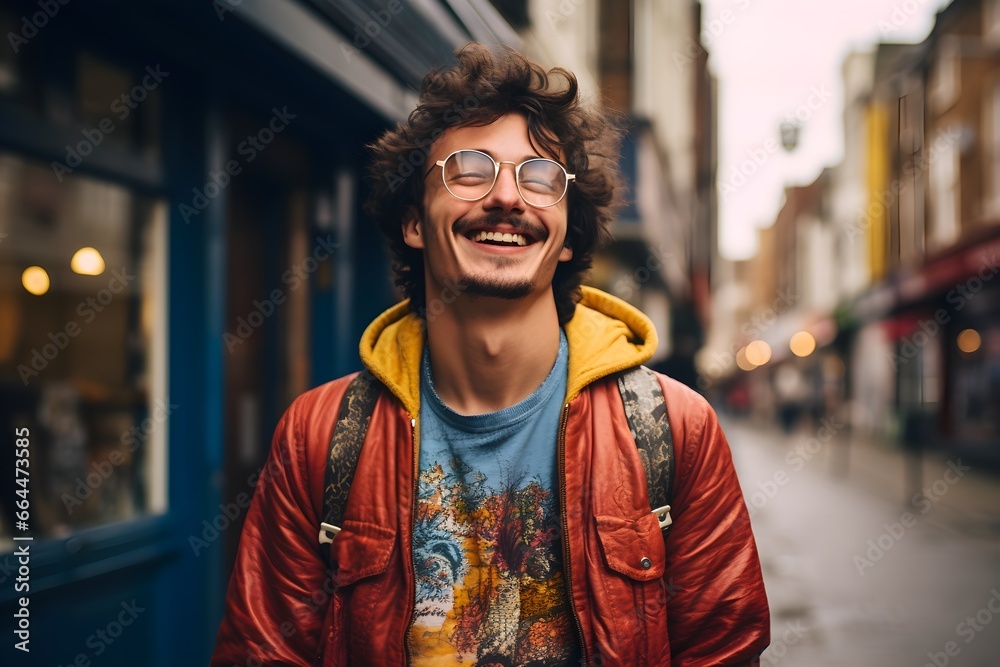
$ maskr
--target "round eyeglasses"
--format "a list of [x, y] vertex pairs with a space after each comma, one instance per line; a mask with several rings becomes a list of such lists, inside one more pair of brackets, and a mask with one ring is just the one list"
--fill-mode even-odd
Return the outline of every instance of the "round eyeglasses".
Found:
[[559, 203], [565, 195], [570, 181], [575, 180], [575, 174], [569, 174], [563, 166], [554, 160], [543, 158], [532, 158], [518, 164], [511, 161], [495, 161], [491, 156], [478, 150], [461, 149], [434, 163], [442, 168], [443, 183], [450, 194], [456, 198], [465, 201], [476, 201], [487, 196], [497, 181], [501, 164], [510, 164], [515, 166], [515, 180], [520, 195], [527, 204], [541, 208], [553, 206]]

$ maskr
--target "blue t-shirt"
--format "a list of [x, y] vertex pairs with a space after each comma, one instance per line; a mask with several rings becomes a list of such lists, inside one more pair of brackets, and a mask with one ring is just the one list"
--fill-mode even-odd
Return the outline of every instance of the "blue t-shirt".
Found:
[[434, 390], [428, 351], [424, 353], [421, 383], [419, 487], [412, 545], [416, 587], [414, 618], [409, 637], [411, 665], [496, 664], [577, 664], [579, 653], [563, 575], [557, 477], [557, 431], [567, 386], [568, 344], [562, 331], [556, 363], [538, 389], [518, 404], [495, 412], [465, 417], [447, 407]]

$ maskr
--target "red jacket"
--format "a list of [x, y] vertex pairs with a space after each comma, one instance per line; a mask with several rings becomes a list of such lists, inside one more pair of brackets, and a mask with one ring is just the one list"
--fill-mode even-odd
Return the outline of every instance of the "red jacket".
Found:
[[[650, 508], [642, 465], [628, 427], [617, 385], [608, 375], [648, 359], [657, 343], [650, 321], [622, 301], [587, 288], [583, 300], [565, 329], [570, 346], [569, 385], [558, 441], [565, 575], [586, 665], [702, 667], [752, 664], [769, 643], [769, 613], [749, 518], [727, 444], [713, 411], [699, 395], [665, 376], [660, 376], [674, 439], [676, 463], [671, 530], [666, 541]], [[336, 567], [330, 571], [318, 548], [327, 448], [348, 376], [300, 395], [280, 421], [245, 524], [211, 665], [407, 665], [407, 637], [415, 595], [411, 547], [419, 433], [419, 353], [424, 343], [420, 320], [406, 313], [405, 302], [386, 312], [370, 326], [362, 341], [362, 361], [390, 390], [377, 403], [351, 488], [342, 529], [330, 548]], [[639, 565], [645, 556], [654, 563], [648, 570]]]

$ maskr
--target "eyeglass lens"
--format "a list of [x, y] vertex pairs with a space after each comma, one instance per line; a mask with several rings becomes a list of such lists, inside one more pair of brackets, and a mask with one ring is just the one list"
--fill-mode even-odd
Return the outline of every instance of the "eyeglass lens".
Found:
[[[475, 200], [485, 196], [493, 187], [497, 174], [494, 161], [488, 156], [477, 151], [463, 150], [452, 154], [444, 163], [444, 177], [445, 185], [452, 194], [460, 199]], [[521, 195], [527, 203], [536, 206], [549, 206], [558, 202], [565, 193], [567, 182], [565, 170], [555, 161], [543, 158], [527, 160], [522, 164], [518, 173], [517, 184]]]

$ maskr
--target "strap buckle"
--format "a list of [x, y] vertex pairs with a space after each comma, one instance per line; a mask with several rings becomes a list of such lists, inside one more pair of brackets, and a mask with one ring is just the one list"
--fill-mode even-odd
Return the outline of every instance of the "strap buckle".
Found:
[[661, 530], [669, 527], [672, 523], [672, 519], [670, 515], [671, 505], [666, 505], [659, 508], [652, 510], [652, 512], [657, 518]]
[[321, 545], [325, 543], [332, 543], [333, 539], [341, 532], [341, 528], [337, 526], [325, 522], [321, 522], [320, 525], [319, 538], [319, 542]]

